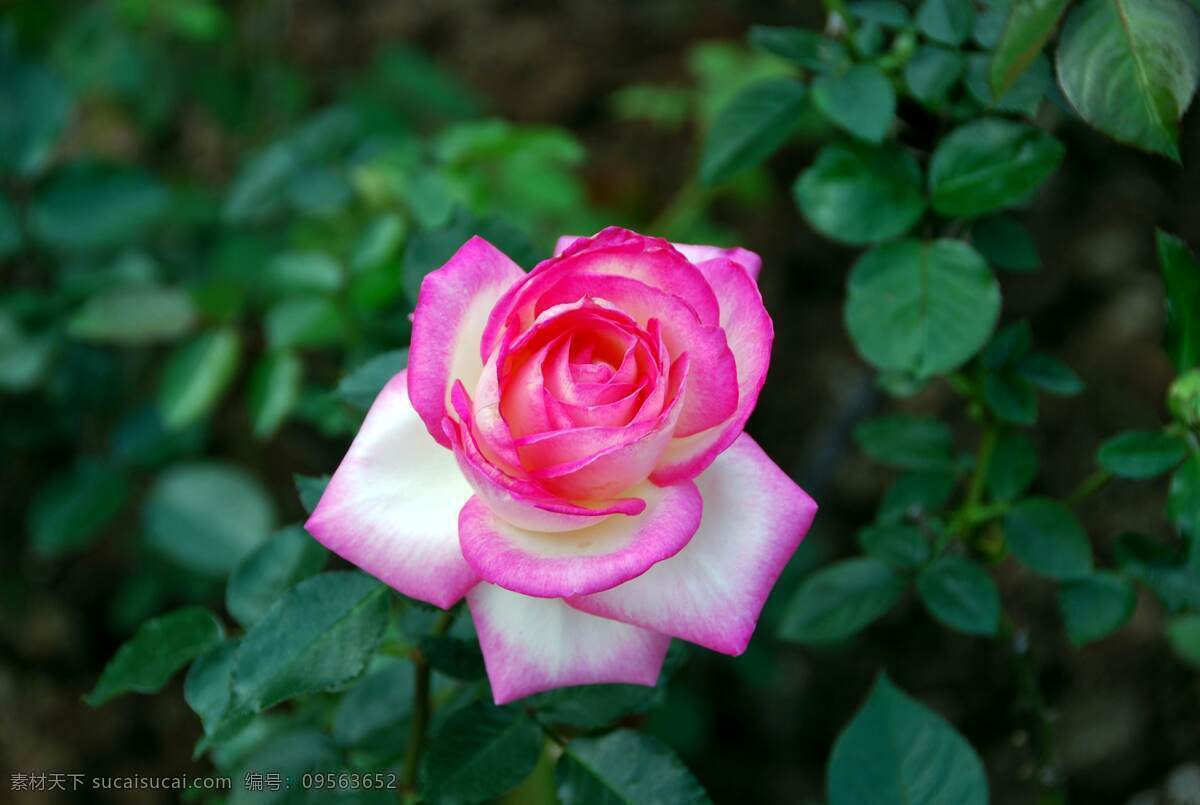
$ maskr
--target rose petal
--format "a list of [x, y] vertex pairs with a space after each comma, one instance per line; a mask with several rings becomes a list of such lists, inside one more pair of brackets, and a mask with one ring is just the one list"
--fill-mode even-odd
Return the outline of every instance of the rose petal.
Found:
[[739, 436], [755, 406], [767, 374], [774, 335], [773, 324], [763, 305], [761, 295], [756, 285], [739, 265], [727, 260], [718, 259], [705, 262], [699, 266], [721, 298], [721, 324], [736, 361], [739, 393], [736, 411], [725, 421], [707, 430], [682, 438], [676, 438], [668, 446], [658, 466], [650, 477], [657, 484], [669, 484], [695, 477]]
[[[672, 242], [672, 246], [691, 262], [697, 264], [716, 258], [727, 258], [742, 265], [752, 278], [756, 280], [760, 272], [762, 260], [758, 254], [741, 247], [724, 248], [715, 246], [688, 244]], [[553, 254], [558, 257], [578, 240], [587, 240], [583, 236], [565, 235], [557, 239]]]
[[703, 503], [694, 483], [688, 482], [663, 489], [646, 483], [629, 492], [645, 500], [648, 508], [637, 516], [615, 516], [588, 528], [562, 533], [539, 532], [518, 528], [501, 519], [476, 496], [467, 502], [459, 517], [460, 543], [464, 557], [480, 578], [515, 592], [538, 597], [567, 597], [606, 590], [643, 573], [654, 564], [674, 555], [687, 544], [700, 523]]
[[449, 405], [449, 393], [454, 381], [460, 378], [470, 389], [475, 387], [484, 366], [477, 349], [489, 314], [505, 292], [526, 275], [513, 261], [485, 240], [476, 236], [465, 243], [444, 266], [428, 274], [423, 280], [414, 313], [408, 365], [409, 397], [433, 438], [448, 447], [440, 425]]
[[623, 683], [653, 686], [657, 681], [671, 638], [637, 627], [588, 615], [557, 599], [532, 598], [482, 581], [468, 593], [467, 598], [497, 706], [538, 692], [566, 686], [605, 683]]
[[651, 567], [646, 573], [613, 589], [569, 600], [572, 605], [584, 611], [669, 634], [733, 656], [745, 650], [771, 588], [807, 532], [816, 513], [816, 503], [777, 466], [747, 434], [742, 434], [696, 481], [705, 503], [700, 529], [678, 554]]
[[458, 541], [457, 514], [472, 492], [450, 452], [432, 440], [408, 399], [406, 373], [402, 371], [390, 380], [372, 406], [360, 430], [305, 527], [324, 546], [408, 596], [448, 609], [478, 580], [462, 556]]

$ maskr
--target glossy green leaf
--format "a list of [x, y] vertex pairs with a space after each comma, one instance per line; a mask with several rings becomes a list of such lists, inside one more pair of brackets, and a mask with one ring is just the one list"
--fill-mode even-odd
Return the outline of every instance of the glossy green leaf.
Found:
[[877, 418], [863, 423], [855, 429], [855, 439], [866, 453], [879, 462], [892, 466], [909, 469], [927, 469], [944, 467], [950, 464], [953, 458], [953, 442], [951, 433], [945, 424], [935, 419], [919, 418], [902, 414], [896, 414]]
[[781, 57], [803, 68], [817, 72], [841, 69], [849, 65], [850, 57], [844, 45], [839, 41], [828, 38], [815, 31], [803, 28], [764, 26], [754, 26], [750, 29], [749, 40], [752, 45], [761, 50]]
[[299, 695], [342, 688], [361, 674], [382, 637], [387, 624], [388, 604], [387, 588], [373, 578], [357, 572], [327, 572], [301, 582], [273, 605], [243, 637], [235, 663], [233, 687], [236, 707], [259, 711]]
[[1183, 0], [1086, 0], [1071, 11], [1060, 35], [1057, 57], [1058, 79], [1065, 95], [1083, 119], [1116, 140], [1178, 160], [1178, 122], [1190, 104], [1200, 78], [1200, 18]]
[[1104, 638], [1121, 627], [1132, 617], [1137, 600], [1135, 587], [1127, 579], [1114, 573], [1102, 572], [1063, 584], [1059, 590], [1059, 605], [1070, 641], [1077, 647]]
[[909, 92], [912, 96], [923, 104], [935, 109], [941, 106], [962, 75], [964, 67], [963, 57], [958, 52], [934, 45], [924, 45], [919, 48], [905, 66], [903, 75]]
[[888, 612], [905, 591], [905, 582], [886, 564], [874, 558], [855, 558], [834, 563], [808, 576], [790, 602], [779, 631], [783, 639], [806, 643], [823, 643], [845, 639], [855, 634]]
[[999, 502], [1012, 502], [1026, 492], [1036, 477], [1039, 463], [1039, 459], [1036, 447], [1027, 437], [1019, 433], [1009, 431], [1000, 435], [996, 441], [988, 468], [986, 479], [986, 487], [991, 498]]
[[78, 339], [92, 342], [133, 346], [177, 339], [191, 330], [196, 321], [196, 311], [190, 296], [180, 289], [147, 285], [135, 285], [102, 291], [90, 297], [69, 320], [67, 326], [68, 333]]
[[856, 18], [867, 22], [871, 22], [886, 28], [897, 29], [903, 29], [911, 24], [911, 19], [908, 9], [899, 0], [858, 0], [849, 4], [849, 11]]
[[1166, 348], [1179, 373], [1200, 366], [1200, 265], [1182, 240], [1159, 230], [1156, 236], [1159, 263], [1165, 285], [1167, 317], [1166, 338]]
[[23, 237], [17, 212], [11, 203], [0, 194], [0, 258], [6, 257], [20, 250], [23, 244]]
[[877, 247], [861, 257], [850, 272], [845, 320], [858, 352], [869, 362], [880, 369], [907, 372], [922, 377], [948, 372], [964, 364], [988, 341], [1000, 313], [1000, 292], [998, 283], [982, 257], [962, 241], [942, 239], [928, 244], [909, 239]]
[[991, 265], [1011, 271], [1024, 273], [1034, 271], [1040, 267], [1041, 261], [1034, 244], [1026, 228], [1014, 218], [1004, 215], [998, 215], [977, 220], [972, 225], [970, 232], [972, 243], [976, 249]]
[[867, 554], [899, 569], [909, 569], [918, 567], [928, 561], [931, 555], [930, 541], [920, 529], [912, 526], [895, 524], [870, 525], [859, 531], [857, 537], [858, 543]]
[[1083, 382], [1071, 368], [1054, 357], [1041, 353], [1032, 353], [1021, 358], [1016, 367], [1017, 373], [1042, 391], [1059, 396], [1073, 396], [1081, 392], [1084, 388]]
[[1037, 416], [1037, 396], [1033, 385], [1013, 371], [1006, 369], [987, 372], [983, 384], [983, 397], [988, 407], [1001, 422], [1027, 426], [1035, 423]]
[[183, 567], [203, 575], [218, 578], [224, 577], [245, 556], [266, 540], [275, 524], [274, 506], [262, 485], [239, 466], [206, 462], [176, 465], [163, 472], [151, 486], [142, 509], [142, 524], [147, 544], [157, 552]]
[[277, 256], [269, 262], [264, 271], [264, 281], [273, 291], [284, 294], [304, 294], [308, 293], [329, 294], [339, 289], [343, 281], [343, 270], [334, 259], [324, 252], [318, 251], [305, 251], [303, 252], [288, 252]]
[[1139, 479], [1151, 478], [1165, 473], [1182, 462], [1188, 454], [1188, 444], [1181, 439], [1160, 431], [1129, 431], [1110, 438], [1100, 447], [1097, 454], [1098, 462], [1103, 468], [1120, 477]]
[[1200, 613], [1174, 617], [1167, 623], [1166, 632], [1169, 644], [1180, 658], [1190, 665], [1200, 669]]
[[379, 354], [370, 359], [345, 376], [337, 387], [337, 395], [354, 407], [365, 410], [369, 408], [385, 385], [399, 372], [406, 368], [408, 360], [408, 349], [404, 348]]
[[422, 765], [420, 778], [422, 789], [432, 802], [478, 802], [498, 797], [517, 785], [531, 773], [540, 756], [545, 738], [539, 725], [518, 708], [503, 708], [480, 702], [468, 706], [452, 714], [437, 732]]
[[330, 480], [330, 476], [305, 476], [296, 473], [293, 478], [302, 505], [306, 513], [310, 514], [314, 511]]
[[128, 477], [112, 467], [92, 461], [85, 461], [40, 488], [31, 502], [28, 513], [28, 530], [32, 546], [39, 555], [51, 558], [77, 551], [91, 544], [122, 510], [132, 491]]
[[1012, 121], [999, 119], [981, 119], [959, 126], [938, 144], [929, 166], [929, 188], [934, 209], [944, 215], [954, 217], [973, 217], [1025, 202], [1057, 168], [1064, 155], [1064, 148], [1057, 140], [1039, 129]]
[[[326, 733], [313, 729], [300, 728], [272, 735], [246, 757], [240, 772], [233, 774], [233, 790], [228, 799], [228, 805], [281, 805], [295, 803], [309, 803], [315, 805], [332, 801], [328, 789], [304, 788], [305, 774], [329, 774], [340, 770], [338, 750]], [[263, 780], [266, 774], [279, 774], [279, 788], [253, 785], [254, 780]], [[361, 801], [365, 791], [355, 791], [356, 800]]]
[[40, 186], [28, 209], [27, 220], [29, 230], [36, 239], [55, 250], [72, 252], [104, 249], [139, 239], [158, 223], [167, 209], [169, 198], [166, 188], [149, 175], [133, 169], [87, 164], [76, 164], [57, 171], [44, 186]]
[[267, 312], [264, 322], [268, 345], [275, 350], [303, 347], [315, 347], [336, 344], [343, 337], [345, 326], [343, 314], [334, 301], [323, 296], [299, 296], [286, 299], [272, 306]]
[[746, 87], [718, 112], [707, 135], [700, 161], [700, 178], [706, 184], [715, 184], [726, 180], [764, 161], [789, 139], [799, 124], [807, 93], [804, 85], [791, 79], [771, 78]]
[[20, 62], [6, 52], [0, 54], [0, 174], [33, 175], [47, 164], [73, 113], [74, 100], [68, 87], [58, 76], [41, 66]]
[[943, 556], [922, 570], [917, 576], [916, 585], [921, 601], [934, 618], [949, 627], [971, 635], [994, 636], [998, 630], [1001, 611], [999, 592], [989, 573], [972, 560], [954, 556]]
[[831, 144], [822, 149], [814, 162], [797, 180], [794, 191], [798, 206], [815, 229], [832, 239], [851, 244], [875, 243], [906, 233], [919, 220], [925, 208], [920, 171], [914, 159], [900, 148], [877, 148], [853, 144]]
[[165, 424], [172, 429], [184, 428], [205, 417], [218, 403], [236, 374], [241, 351], [237, 333], [231, 329], [219, 329], [204, 333], [174, 351], [164, 368], [159, 388], [158, 402]]
[[896, 107], [896, 98], [890, 81], [880, 69], [871, 65], [858, 65], [841, 74], [820, 75], [812, 84], [813, 104], [830, 122], [858, 138], [874, 144], [881, 143], [890, 128]]
[[702, 786], [670, 748], [653, 737], [626, 729], [622, 729], [600, 737], [576, 738], [567, 744], [557, 765], [555, 774], [558, 799], [564, 805], [622, 805], [626, 803], [692, 803], [702, 805], [711, 801]]
[[958, 482], [952, 466], [948, 465], [937, 469], [909, 471], [900, 475], [888, 489], [880, 505], [878, 519], [882, 523], [897, 523], [905, 518], [932, 514], [944, 506], [950, 499]]
[[227, 640], [217, 644], [198, 657], [189, 669], [184, 681], [184, 697], [189, 706], [200, 718], [206, 735], [214, 735], [221, 724], [232, 698], [232, 674], [234, 661], [239, 643], [235, 640]]
[[1159, 542], [1134, 533], [1124, 533], [1117, 538], [1114, 551], [1117, 566], [1123, 574], [1142, 583], [1157, 597], [1168, 612], [1175, 613], [1188, 609], [1200, 609], [1200, 548], [1194, 540], [1191, 544], [1192, 561]]
[[298, 401], [303, 377], [303, 364], [297, 355], [289, 351], [267, 353], [256, 364], [250, 377], [247, 401], [251, 416], [254, 435], [260, 439], [269, 439], [289, 416]]
[[485, 674], [485, 666], [478, 642], [474, 639], [469, 640], [449, 635], [426, 635], [419, 641], [419, 649], [432, 669], [451, 678], [469, 681], [482, 678]]
[[339, 746], [360, 749], [372, 749], [386, 756], [399, 754], [408, 738], [406, 732], [413, 699], [414, 675], [413, 664], [406, 660], [391, 660], [378, 668], [370, 671], [343, 696], [334, 714], [332, 735]]
[[210, 611], [200, 607], [187, 607], [145, 622], [133, 637], [122, 646], [104, 668], [94, 689], [84, 697], [88, 704], [95, 707], [125, 692], [153, 693], [158, 691], [183, 666], [221, 641], [225, 635], [221, 623]]
[[944, 719], [894, 686], [886, 676], [881, 673], [866, 701], [836, 740], [827, 768], [827, 790], [829, 805], [984, 805], [988, 803], [988, 787], [982, 763], [967, 741]]
[[1036, 116], [1042, 102], [1054, 86], [1053, 72], [1048, 58], [1040, 56], [1020, 75], [1015, 83], [999, 99], [994, 95], [989, 79], [989, 60], [987, 54], [970, 54], [967, 58], [965, 83], [970, 94], [980, 105], [988, 109], [1023, 115], [1031, 119]]
[[991, 57], [989, 77], [993, 93], [997, 96], [1002, 96], [1009, 90], [1037, 57], [1054, 31], [1063, 12], [1067, 7], [1069, 0], [1013, 0], [1000, 41], [995, 46]]
[[1193, 454], [1173, 475], [1169, 491], [1167, 508], [1169, 517], [1179, 530], [1188, 535], [1195, 541], [1200, 542], [1200, 455]]
[[972, 32], [975, 21], [975, 9], [971, 0], [923, 0], [917, 10], [916, 19], [918, 30], [929, 38], [942, 44], [956, 47], [962, 44]]
[[278, 531], [248, 555], [233, 569], [226, 587], [226, 609], [239, 623], [248, 628], [260, 620], [274, 603], [294, 585], [320, 572], [328, 561], [329, 553], [300, 526], [291, 526]]
[[1004, 519], [1004, 534], [1010, 549], [1017, 558], [1037, 573], [1058, 580], [1071, 580], [1087, 576], [1092, 572], [1092, 548], [1087, 536], [1077, 518], [1062, 503], [1046, 498], [1028, 498], [1014, 505]]

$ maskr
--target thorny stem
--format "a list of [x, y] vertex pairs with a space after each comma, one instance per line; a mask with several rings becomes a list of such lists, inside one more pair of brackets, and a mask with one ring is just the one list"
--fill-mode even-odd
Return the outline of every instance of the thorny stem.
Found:
[[1034, 661], [1030, 652], [1027, 630], [1018, 627], [1008, 616], [1003, 616], [1000, 629], [999, 638], [1011, 653], [1011, 667], [1017, 691], [1017, 706], [1026, 722], [1031, 756], [1035, 766], [1034, 775], [1039, 791], [1038, 805], [1063, 805], [1067, 802], [1058, 771], [1054, 745], [1054, 733], [1041, 691]]
[[[409, 740], [406, 751], [401, 788], [402, 801], [409, 801], [416, 789], [417, 773], [426, 742], [428, 724], [431, 716], [430, 691], [431, 687], [431, 669], [426, 659], [419, 649], [413, 649], [411, 657], [415, 667], [415, 681]], [[457, 607], [442, 614], [431, 630], [431, 636], [444, 635], [451, 627], [458, 613]]]

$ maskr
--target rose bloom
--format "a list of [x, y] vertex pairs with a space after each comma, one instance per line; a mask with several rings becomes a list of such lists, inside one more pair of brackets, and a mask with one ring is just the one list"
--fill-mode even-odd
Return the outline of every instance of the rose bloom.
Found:
[[770, 590], [811, 524], [817, 506], [743, 430], [767, 374], [774, 329], [755, 282], [762, 260], [747, 250], [677, 244], [610, 227], [591, 238], [561, 238], [555, 255], [527, 273], [487, 241], [472, 237], [443, 267], [424, 278], [414, 314], [408, 368], [391, 379], [378, 397], [305, 528], [325, 546], [406, 595], [447, 609], [466, 596], [497, 705], [556, 687], [595, 683], [655, 684], [672, 636], [733, 656], [744, 652]]

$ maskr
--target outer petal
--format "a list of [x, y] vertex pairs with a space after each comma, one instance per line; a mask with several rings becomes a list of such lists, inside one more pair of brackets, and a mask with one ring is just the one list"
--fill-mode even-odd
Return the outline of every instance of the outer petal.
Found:
[[744, 433], [696, 480], [704, 499], [704, 516], [699, 530], [686, 547], [675, 556], [652, 567], [644, 574], [611, 590], [570, 600], [571, 605], [590, 613], [631, 623], [694, 642], [719, 652], [736, 655], [745, 650], [769, 592], [810, 527], [817, 508], [809, 496], [787, 477], [749, 436]]
[[468, 388], [474, 388], [483, 370], [478, 346], [489, 315], [498, 299], [525, 274], [513, 261], [485, 240], [477, 236], [467, 241], [443, 267], [427, 275], [423, 280], [414, 314], [408, 366], [409, 397], [429, 432], [440, 444], [450, 447], [441, 427], [441, 421], [449, 407], [449, 394], [455, 379], [461, 379]]
[[406, 373], [402, 371], [390, 380], [372, 406], [363, 425], [305, 527], [317, 540], [339, 555], [408, 596], [445, 608], [457, 602], [477, 579], [462, 556], [458, 541], [457, 513], [472, 493], [452, 454], [433, 442], [408, 399]]
[[717, 259], [700, 264], [699, 268], [705, 274], [721, 301], [720, 322], [735, 358], [739, 395], [736, 411], [726, 421], [704, 431], [673, 440], [668, 446], [658, 466], [649, 478], [656, 483], [669, 484], [698, 475], [741, 434], [746, 422], [754, 408], [767, 374], [774, 335], [773, 324], [763, 305], [757, 286], [745, 271], [729, 260]]
[[532, 598], [483, 582], [471, 590], [467, 597], [497, 706], [534, 693], [564, 686], [605, 683], [626, 683], [653, 686], [656, 682], [671, 639], [662, 634], [583, 613], [558, 599]]
[[630, 492], [646, 500], [647, 508], [637, 516], [613, 516], [591, 527], [568, 532], [550, 533], [519, 529], [497, 516], [476, 496], [463, 507], [459, 520], [460, 545], [467, 562], [482, 579], [518, 593], [545, 598], [567, 597], [606, 590], [640, 575], [656, 563], [677, 554], [700, 526], [703, 502], [694, 482], [686, 482], [672, 487], [658, 488], [646, 483]]
[[[727, 258], [742, 265], [753, 279], [757, 280], [761, 267], [761, 257], [756, 253], [740, 247], [725, 248], [714, 246], [672, 243], [672, 246], [695, 265], [715, 258]], [[557, 240], [553, 254], [558, 257], [577, 240], [582, 236], [564, 235]]]

